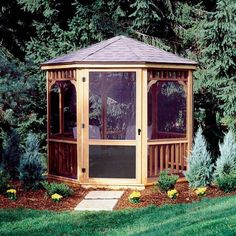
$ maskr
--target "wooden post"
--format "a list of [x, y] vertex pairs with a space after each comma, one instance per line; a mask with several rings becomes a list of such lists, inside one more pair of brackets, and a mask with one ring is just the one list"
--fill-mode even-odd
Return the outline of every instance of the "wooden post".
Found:
[[187, 154], [188, 156], [190, 152], [192, 147], [193, 131], [193, 85], [192, 70], [189, 70], [188, 73], [188, 77], [187, 94], [187, 122], [186, 127], [187, 125], [187, 131], [188, 147]]
[[147, 131], [148, 127], [147, 116], [147, 95], [148, 91], [147, 90], [148, 76], [147, 69], [143, 69], [142, 72], [142, 97], [141, 95], [142, 103], [142, 146], [141, 144], [142, 148], [141, 154], [142, 158], [142, 184], [146, 185], [148, 176], [147, 171], [147, 164], [148, 154], [147, 137], [148, 139]]

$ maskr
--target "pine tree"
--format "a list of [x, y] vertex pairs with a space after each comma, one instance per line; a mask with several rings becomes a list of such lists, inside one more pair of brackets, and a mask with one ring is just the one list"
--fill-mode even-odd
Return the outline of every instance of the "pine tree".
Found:
[[203, 83], [212, 94], [215, 95], [217, 100], [214, 102], [218, 107], [218, 111], [221, 123], [226, 125], [235, 130], [236, 130], [236, 89], [236, 53], [235, 49], [236, 41], [236, 3], [232, 0], [218, 0], [215, 11], [207, 14], [207, 20], [202, 30], [199, 34], [199, 49], [200, 47], [202, 52], [200, 55], [200, 62], [203, 68], [202, 73]]
[[190, 186], [194, 188], [205, 186], [210, 184], [212, 179], [213, 168], [213, 164], [211, 162], [211, 158], [209, 153], [207, 150], [207, 146], [206, 141], [203, 135], [202, 134], [202, 128], [199, 128], [196, 134], [194, 142], [191, 153], [188, 158], [188, 165], [187, 170], [185, 173], [186, 178], [188, 181]]
[[214, 175], [215, 178], [221, 177], [226, 174], [230, 174], [232, 172], [236, 170], [236, 146], [235, 137], [231, 129], [225, 136], [222, 144], [220, 143], [219, 142], [220, 157], [217, 159], [216, 164]]

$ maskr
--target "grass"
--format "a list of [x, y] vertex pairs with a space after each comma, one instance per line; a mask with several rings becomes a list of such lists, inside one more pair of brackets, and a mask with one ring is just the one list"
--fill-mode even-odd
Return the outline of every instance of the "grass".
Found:
[[205, 199], [200, 202], [190, 204], [168, 205], [160, 207], [151, 206], [147, 208], [132, 210], [127, 210], [111, 212], [63, 212], [59, 213], [46, 211], [41, 211], [26, 209], [16, 209], [0, 210], [0, 236], [9, 235], [45, 235], [81, 235], [140, 235], [214, 235], [236, 235], [236, 196], [220, 198], [212, 199]]

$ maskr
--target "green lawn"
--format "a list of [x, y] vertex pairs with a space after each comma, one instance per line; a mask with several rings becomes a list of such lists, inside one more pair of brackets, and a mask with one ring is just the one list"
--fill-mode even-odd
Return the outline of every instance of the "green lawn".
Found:
[[236, 235], [236, 196], [232, 196], [215, 199], [206, 199], [198, 203], [189, 204], [169, 205], [157, 208], [153, 206], [135, 210], [129, 210], [110, 212], [91, 213], [69, 212], [58, 213], [46, 211], [40, 211], [23, 209], [11, 210], [0, 210], [0, 235], [12, 235], [16, 236], [25, 235], [23, 236], [32, 235], [80, 235], [140, 235], [216, 235]]

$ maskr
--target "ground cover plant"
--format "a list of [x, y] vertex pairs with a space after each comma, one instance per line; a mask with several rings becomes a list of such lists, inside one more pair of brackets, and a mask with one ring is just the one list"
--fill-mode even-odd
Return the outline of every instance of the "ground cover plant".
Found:
[[134, 235], [174, 235], [190, 235], [224, 235], [234, 235], [236, 232], [236, 196], [211, 199], [205, 199], [200, 202], [189, 204], [167, 205], [160, 207], [151, 206], [146, 208], [108, 212], [62, 212], [58, 213], [47, 211], [39, 211], [23, 209], [16, 209], [0, 210], [0, 235], [53, 235], [69, 235]]
[[51, 196], [54, 194], [59, 194], [64, 197], [67, 197], [73, 194], [73, 190], [67, 185], [63, 183], [59, 183], [43, 181], [44, 182], [41, 182], [42, 187], [46, 190], [48, 195]]

